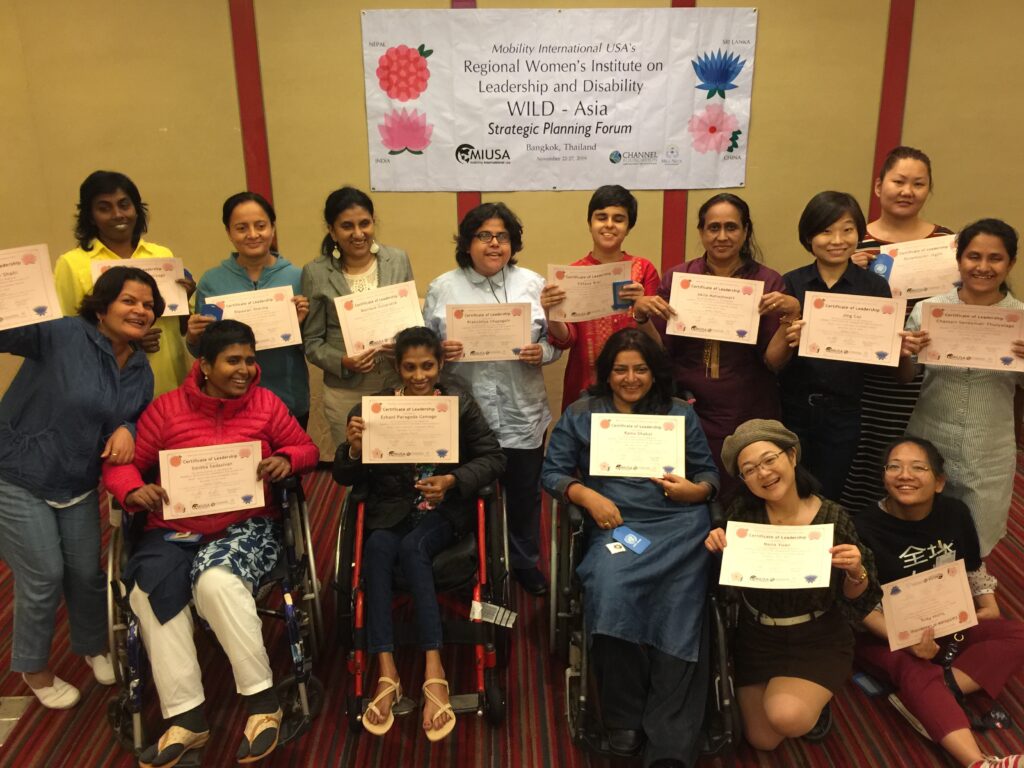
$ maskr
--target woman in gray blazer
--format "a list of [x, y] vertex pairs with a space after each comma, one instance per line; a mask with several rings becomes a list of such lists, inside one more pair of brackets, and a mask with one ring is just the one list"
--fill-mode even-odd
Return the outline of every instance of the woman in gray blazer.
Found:
[[324, 370], [324, 411], [335, 445], [345, 443], [348, 412], [366, 395], [377, 393], [395, 378], [393, 367], [380, 359], [380, 353], [373, 349], [353, 354], [346, 350], [334, 301], [337, 297], [413, 280], [411, 265], [407, 254], [400, 249], [379, 245], [374, 238], [375, 224], [373, 202], [367, 194], [353, 187], [343, 187], [329, 194], [325, 203], [324, 218], [328, 231], [322, 243], [320, 256], [305, 266], [302, 272], [302, 294], [309, 298], [310, 308], [303, 326], [303, 340], [307, 360]]

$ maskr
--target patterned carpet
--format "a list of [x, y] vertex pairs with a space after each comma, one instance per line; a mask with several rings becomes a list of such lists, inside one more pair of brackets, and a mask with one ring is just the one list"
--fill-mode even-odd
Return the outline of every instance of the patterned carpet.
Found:
[[[521, 593], [508, 676], [508, 718], [500, 729], [472, 716], [462, 716], [452, 738], [432, 746], [420, 732], [418, 713], [402, 718], [385, 738], [350, 735], [343, 708], [347, 676], [344, 658], [331, 651], [318, 661], [315, 672], [326, 688], [324, 711], [304, 738], [279, 750], [260, 765], [365, 768], [401, 766], [436, 768], [443, 766], [502, 768], [621, 768], [640, 764], [589, 757], [571, 744], [565, 731], [563, 673], [547, 652], [547, 604]], [[74, 710], [50, 712], [33, 702], [0, 752], [0, 768], [133, 766], [137, 763], [113, 738], [104, 715], [112, 692], [95, 683], [87, 666], [69, 651], [66, 623], [62, 608], [52, 654], [52, 666], [59, 675], [82, 688], [83, 700]], [[788, 768], [836, 766], [842, 768], [923, 768], [952, 765], [935, 746], [921, 738], [892, 711], [884, 700], [871, 700], [851, 683], [835, 702], [836, 728], [819, 746], [791, 740], [770, 755], [741, 747], [736, 764], [743, 767]], [[231, 766], [244, 719], [227, 663], [209, 638], [200, 632], [199, 649], [204, 668], [212, 739], [205, 751], [203, 766]], [[1024, 465], [1019, 463], [1009, 535], [989, 559], [989, 568], [1000, 580], [1004, 615], [1024, 618]], [[324, 472], [307, 479], [319, 570], [325, 581], [333, 569], [334, 532], [342, 494]], [[10, 664], [11, 574], [0, 564], [0, 625], [8, 629], [0, 633], [0, 669]], [[471, 655], [464, 647], [446, 650], [446, 667], [454, 689], [471, 679]], [[1001, 700], [1015, 722], [1024, 724], [1024, 680], [1017, 674]], [[269, 624], [266, 638], [276, 670], [286, 671], [290, 659], [276, 624]], [[408, 653], [399, 671], [411, 694], [417, 699], [423, 664]], [[1024, 752], [1021, 730], [1014, 729], [991, 737], [992, 752]], [[0, 696], [28, 694], [19, 676], [4, 672], [0, 677]], [[151, 732], [158, 734], [154, 702], [146, 709]], [[720, 766], [722, 762], [706, 759], [700, 766]], [[325, 609], [333, 603], [326, 593]]]

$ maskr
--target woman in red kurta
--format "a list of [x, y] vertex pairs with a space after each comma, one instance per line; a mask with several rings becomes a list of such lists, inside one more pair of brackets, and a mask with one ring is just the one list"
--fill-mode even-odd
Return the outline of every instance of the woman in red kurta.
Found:
[[[594, 249], [585, 257], [575, 262], [571, 266], [595, 266], [621, 261], [630, 263], [629, 279], [633, 282], [621, 290], [620, 296], [624, 301], [633, 302], [641, 296], [656, 294], [660, 283], [658, 271], [649, 260], [629, 255], [622, 248], [623, 242], [635, 224], [637, 217], [637, 201], [629, 191], [618, 185], [605, 185], [595, 191], [588, 206], [588, 221]], [[556, 348], [570, 350], [564, 376], [562, 411], [578, 399], [582, 391], [595, 383], [595, 363], [608, 338], [619, 329], [637, 326], [630, 311], [587, 321], [568, 323], [548, 320], [548, 340]], [[541, 301], [546, 313], [565, 299], [565, 291], [557, 285], [547, 285], [542, 293]]]

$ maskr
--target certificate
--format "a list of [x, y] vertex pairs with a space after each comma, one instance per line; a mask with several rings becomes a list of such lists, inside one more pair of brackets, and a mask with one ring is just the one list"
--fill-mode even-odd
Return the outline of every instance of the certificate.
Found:
[[763, 281], [698, 274], [678, 273], [673, 275], [669, 302], [677, 315], [667, 322], [666, 332], [670, 335], [752, 344], [756, 343], [760, 319], [758, 308], [764, 289]]
[[30, 325], [59, 318], [63, 316], [54, 283], [47, 246], [41, 244], [0, 251], [0, 330]]
[[961, 559], [882, 585], [882, 603], [890, 649], [894, 651], [917, 644], [926, 629], [933, 628], [935, 637], [946, 636], [978, 624], [972, 593], [968, 582], [964, 560]]
[[175, 281], [185, 278], [183, 263], [180, 258], [150, 258], [148, 259], [130, 259], [94, 260], [90, 262], [91, 275], [94, 283], [102, 273], [113, 267], [121, 266], [141, 269], [153, 277], [166, 306], [163, 316], [186, 316], [190, 313], [186, 288]]
[[671, 473], [681, 476], [685, 474], [685, 416], [594, 413], [591, 417], [590, 472], [592, 476], [652, 478]]
[[1024, 361], [1012, 353], [1012, 341], [1024, 338], [1024, 312], [1017, 309], [931, 302], [923, 302], [921, 306], [921, 330], [930, 333], [930, 343], [919, 353], [918, 360], [924, 364], [1006, 371], [1024, 371]]
[[511, 303], [507, 304], [449, 304], [446, 308], [447, 339], [462, 342], [464, 354], [457, 362], [468, 362], [516, 360], [522, 348], [531, 342], [531, 305], [527, 303]]
[[163, 505], [164, 519], [177, 519], [259, 508], [264, 506], [263, 482], [258, 478], [257, 469], [261, 459], [261, 442], [253, 441], [184, 449], [159, 451], [160, 481], [170, 500]]
[[726, 528], [727, 545], [723, 551], [719, 583], [723, 585], [759, 589], [791, 589], [826, 588], [830, 584], [832, 555], [829, 550], [833, 546], [834, 524], [806, 525], [802, 526], [774, 525], [729, 521]]
[[960, 279], [956, 256], [955, 235], [944, 236], [894, 244], [883, 247], [880, 255], [887, 255], [893, 260], [888, 279], [893, 296], [911, 299], [929, 297], [950, 291]]
[[398, 332], [407, 328], [424, 325], [415, 283], [411, 281], [334, 298], [346, 350], [356, 353], [391, 342]]
[[362, 417], [364, 421], [362, 444], [362, 462], [369, 464], [414, 463], [422, 464], [455, 463], [459, 462], [459, 398], [454, 396], [385, 396], [362, 396]]
[[578, 266], [548, 265], [547, 283], [562, 287], [566, 293], [566, 298], [562, 303], [550, 309], [550, 321], [576, 322], [600, 318], [625, 311], [617, 305], [615, 283], [631, 282], [631, 262], [621, 261], [609, 264]]
[[802, 314], [806, 322], [802, 330], [798, 354], [805, 357], [888, 366], [898, 366], [899, 356], [906, 304], [906, 300], [807, 291]]
[[206, 303], [218, 307], [222, 312], [222, 319], [233, 319], [249, 325], [254, 332], [257, 351], [301, 344], [301, 334], [296, 308], [292, 301], [293, 291], [291, 286], [272, 288], [208, 297]]

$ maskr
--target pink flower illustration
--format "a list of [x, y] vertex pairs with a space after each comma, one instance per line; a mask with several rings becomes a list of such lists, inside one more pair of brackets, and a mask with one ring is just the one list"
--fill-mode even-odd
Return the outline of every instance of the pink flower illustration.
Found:
[[389, 150], [389, 154], [396, 155], [406, 151], [412, 154], [420, 154], [429, 146], [433, 125], [426, 123], [426, 114], [414, 109], [411, 112], [404, 108], [398, 110], [393, 110], [384, 116], [384, 122], [378, 125], [383, 145]]
[[694, 114], [688, 124], [688, 130], [693, 136], [693, 148], [700, 153], [711, 151], [720, 153], [728, 149], [733, 139], [733, 134], [738, 128], [738, 121], [736, 117], [725, 112], [721, 105], [713, 104], [702, 111]]

